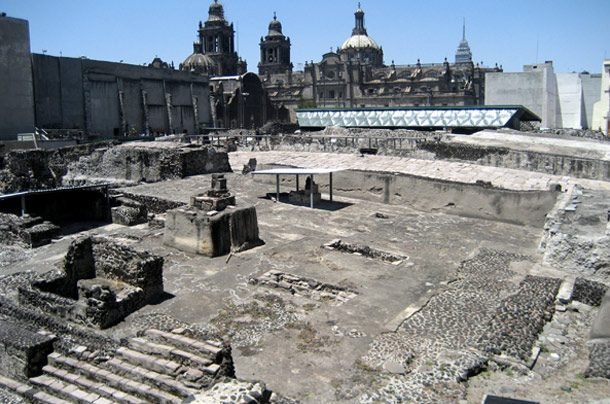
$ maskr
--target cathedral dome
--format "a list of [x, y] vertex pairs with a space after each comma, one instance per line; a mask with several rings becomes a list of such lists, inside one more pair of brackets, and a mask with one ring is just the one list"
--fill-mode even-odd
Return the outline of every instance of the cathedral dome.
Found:
[[371, 38], [368, 35], [364, 22], [365, 13], [360, 6], [360, 3], [358, 3], [358, 8], [355, 12], [355, 26], [352, 31], [352, 35], [341, 45], [341, 50], [356, 49], [371, 49], [379, 50], [380, 48], [378, 44]]
[[283, 36], [282, 31], [282, 25], [280, 21], [279, 22], [274, 12], [274, 17], [272, 21], [269, 24], [269, 29], [268, 36]]
[[181, 69], [187, 71], [193, 71], [199, 73], [212, 73], [215, 67], [215, 63], [213, 59], [209, 56], [201, 53], [196, 52], [187, 57], [181, 65]]
[[371, 38], [367, 35], [352, 35], [342, 44], [341, 49], [342, 50], [354, 49], [371, 48], [378, 50], [380, 49], [379, 45]]
[[209, 8], [209, 16], [208, 21], [225, 21], [224, 14], [224, 8], [222, 4], [217, 1], [219, 0], [215, 0], [214, 3], [211, 4]]

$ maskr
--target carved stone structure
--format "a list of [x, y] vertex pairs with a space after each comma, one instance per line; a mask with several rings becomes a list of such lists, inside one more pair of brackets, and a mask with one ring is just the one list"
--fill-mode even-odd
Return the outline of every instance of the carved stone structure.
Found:
[[163, 258], [144, 252], [139, 252], [103, 238], [84, 237], [76, 240], [72, 243], [64, 261], [63, 271], [53, 271], [42, 275], [28, 286], [19, 288], [19, 299], [21, 304], [41, 308], [47, 313], [78, 323], [102, 329], [110, 327], [120, 322], [128, 315], [159, 298], [163, 292]]
[[259, 237], [256, 210], [254, 206], [239, 208], [235, 207], [235, 198], [228, 190], [226, 186], [226, 180], [223, 175], [213, 175], [212, 180], [212, 189], [206, 192], [192, 196], [190, 205], [168, 211], [165, 225], [164, 244], [189, 252], [212, 257], [224, 255], [234, 251], [243, 251], [263, 244]]

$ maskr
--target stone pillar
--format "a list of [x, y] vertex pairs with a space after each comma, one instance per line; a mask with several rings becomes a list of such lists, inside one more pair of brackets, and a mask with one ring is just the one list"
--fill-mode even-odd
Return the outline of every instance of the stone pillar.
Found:
[[148, 101], [148, 95], [146, 91], [145, 90], [141, 90], [142, 104], [143, 109], [144, 129], [146, 134], [150, 136], [150, 122], [149, 118]]
[[194, 125], [195, 133], [197, 136], [200, 132], [199, 110], [198, 105], [198, 97], [192, 95], [192, 101], [194, 120]]
[[172, 95], [169, 93], [165, 93], [166, 108], [167, 112], [168, 120], [169, 134], [173, 134], [174, 132], [173, 126], [172, 107]]
[[120, 117], [121, 125], [123, 131], [123, 135], [126, 136], [128, 133], [128, 125], [126, 119], [124, 100], [124, 92], [119, 90], [118, 92], [119, 100]]

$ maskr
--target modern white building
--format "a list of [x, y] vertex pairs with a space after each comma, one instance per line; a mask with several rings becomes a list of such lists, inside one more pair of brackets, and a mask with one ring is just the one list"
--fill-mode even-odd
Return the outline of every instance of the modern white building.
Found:
[[593, 106], [599, 99], [599, 87], [601, 83], [601, 75], [585, 73], [555, 73], [552, 62], [548, 61], [540, 64], [525, 65], [522, 72], [508, 72], [486, 73], [486, 80], [485, 101], [487, 105], [522, 105], [542, 118], [541, 127], [546, 128], [573, 128], [577, 129], [594, 128], [593, 121]]
[[600, 95], [597, 102], [595, 103], [593, 111], [593, 119], [592, 128], [602, 130], [607, 135], [609, 135], [610, 129], [610, 124], [609, 120], [610, 116], [610, 60], [605, 60], [603, 64]]

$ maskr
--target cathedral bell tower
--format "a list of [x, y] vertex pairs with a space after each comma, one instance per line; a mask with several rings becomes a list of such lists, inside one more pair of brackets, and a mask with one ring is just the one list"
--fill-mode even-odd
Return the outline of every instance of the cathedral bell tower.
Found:
[[269, 25], [268, 34], [264, 39], [261, 36], [260, 49], [261, 51], [260, 62], [258, 66], [260, 76], [271, 74], [275, 74], [291, 72], [293, 67], [290, 54], [291, 50], [291, 46], [290, 39], [283, 35], [281, 22], [277, 20], [276, 13]]
[[199, 23], [198, 35], [201, 46], [202, 53], [210, 57], [216, 64], [216, 71], [218, 75], [223, 76], [242, 74], [246, 71], [245, 63], [240, 60], [235, 50], [235, 33], [233, 25], [227, 22], [224, 15], [224, 6], [216, 0], [209, 7], [208, 20], [204, 23]]

